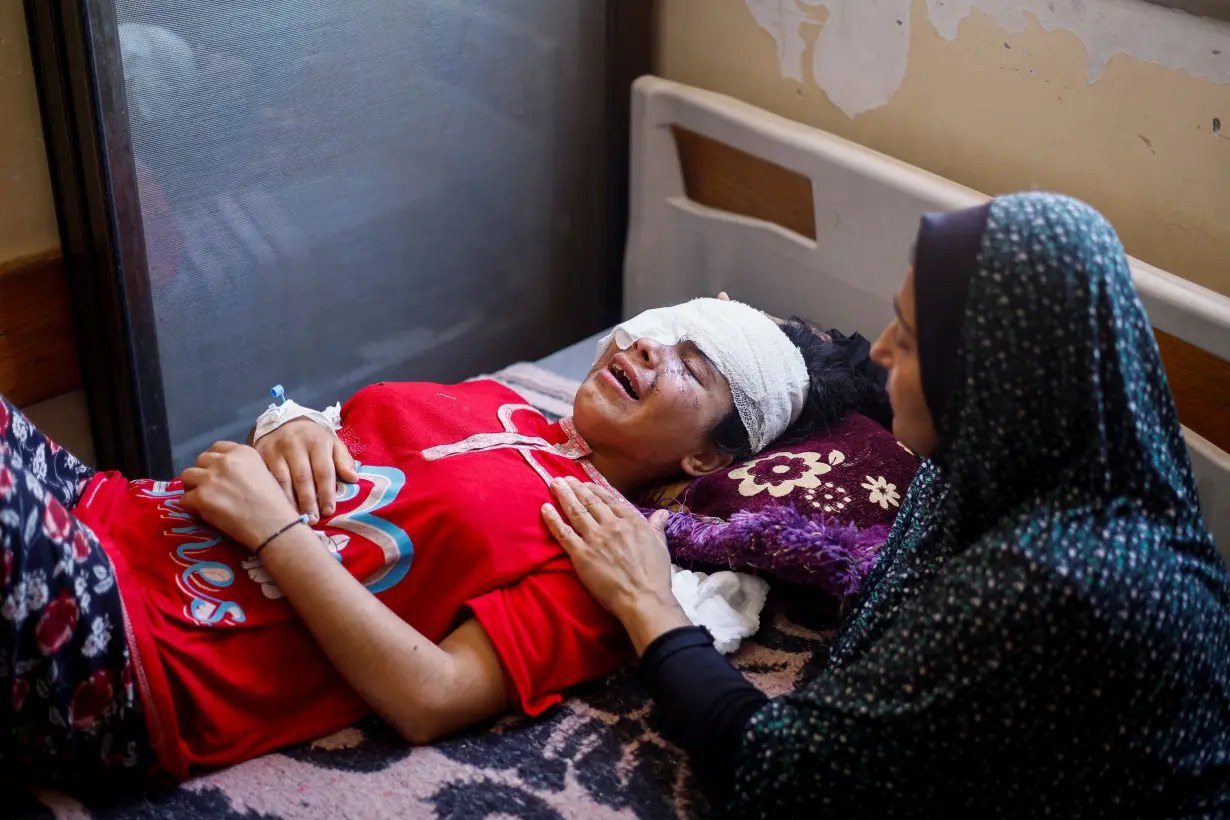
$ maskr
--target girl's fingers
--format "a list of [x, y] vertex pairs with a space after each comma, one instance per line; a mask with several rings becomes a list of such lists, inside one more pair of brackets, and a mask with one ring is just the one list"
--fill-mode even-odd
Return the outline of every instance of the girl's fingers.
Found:
[[280, 456], [271, 464], [267, 464], [269, 470], [281, 488], [288, 501], [293, 505], [295, 504], [295, 498], [294, 485], [291, 478], [290, 467], [285, 459]]
[[180, 479], [186, 490], [191, 490], [201, 485], [208, 475], [208, 471], [200, 467], [192, 467], [187, 469], [181, 474]]
[[287, 458], [295, 494], [298, 500], [298, 508], [300, 512], [308, 515], [311, 523], [315, 523], [319, 519], [316, 495], [315, 480], [310, 460], [306, 453], [300, 451]]
[[311, 461], [317, 499], [320, 511], [323, 516], [333, 515], [337, 479], [333, 457], [334, 453], [330, 443], [322, 440], [314, 446], [311, 455]]
[[211, 449], [200, 454], [195, 461], [195, 466], [199, 468], [207, 469], [212, 465], [219, 461], [223, 457], [222, 454]]
[[334, 462], [337, 476], [343, 481], [349, 483], [357, 483], [359, 479], [354, 459], [351, 455], [342, 441], [335, 437], [333, 443]]

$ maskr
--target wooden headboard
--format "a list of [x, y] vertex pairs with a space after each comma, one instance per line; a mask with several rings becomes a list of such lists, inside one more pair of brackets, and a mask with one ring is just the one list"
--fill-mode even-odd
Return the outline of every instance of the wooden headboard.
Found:
[[58, 251], [16, 259], [0, 265], [0, 393], [20, 408], [79, 388], [81, 379], [66, 276]]
[[[972, 206], [987, 201], [987, 196], [879, 153], [724, 96], [646, 76], [634, 90], [631, 218], [625, 268], [625, 313], [629, 313], [724, 289], [773, 313], [794, 313], [874, 339], [891, 317], [891, 297], [899, 284], [922, 213]], [[1230, 557], [1230, 320], [1230, 299], [1132, 258], [1133, 277], [1152, 322], [1193, 459], [1206, 520]]]

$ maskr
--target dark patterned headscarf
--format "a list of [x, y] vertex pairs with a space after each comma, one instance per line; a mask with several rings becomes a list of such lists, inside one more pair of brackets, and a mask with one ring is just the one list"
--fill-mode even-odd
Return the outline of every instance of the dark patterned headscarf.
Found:
[[[833, 646], [827, 670], [798, 693], [775, 700], [754, 718], [742, 749], [735, 799], [739, 816], [848, 810], [865, 815], [924, 815], [940, 811], [991, 816], [1187, 814], [1230, 805], [1230, 579], [1202, 521], [1187, 453], [1155, 342], [1117, 236], [1101, 214], [1078, 202], [1046, 193], [995, 199], [969, 252], [959, 329], [944, 356], [928, 359], [928, 334], [918, 334], [925, 393], [937, 426], [940, 447], [914, 480], [887, 544]], [[919, 326], [934, 294], [920, 292], [951, 273], [915, 270]], [[937, 371], [946, 373], [942, 392], [927, 387]], [[944, 242], [942, 224], [928, 242]]]

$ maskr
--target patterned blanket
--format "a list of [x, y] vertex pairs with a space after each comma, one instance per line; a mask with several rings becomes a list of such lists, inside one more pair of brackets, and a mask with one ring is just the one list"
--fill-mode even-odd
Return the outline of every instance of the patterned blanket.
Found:
[[[430, 747], [411, 748], [374, 717], [330, 736], [168, 788], [88, 797], [25, 785], [0, 784], [0, 816], [70, 820], [211, 820], [419, 818], [584, 818], [693, 818], [713, 815], [711, 797], [690, 772], [684, 755], [661, 735], [653, 706], [630, 669], [574, 690], [564, 703], [537, 720], [508, 717]], [[816, 593], [778, 586], [771, 594], [760, 634], [743, 646], [733, 660], [753, 682], [771, 696], [785, 692], [819, 668], [835, 612], [816, 600]], [[521, 365], [497, 375], [508, 384], [518, 384], [527, 400], [555, 416], [559, 411], [560, 391], [569, 389], [558, 376]]]

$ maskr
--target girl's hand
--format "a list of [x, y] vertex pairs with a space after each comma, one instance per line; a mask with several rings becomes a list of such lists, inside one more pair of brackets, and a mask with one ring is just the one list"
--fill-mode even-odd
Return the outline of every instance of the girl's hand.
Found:
[[185, 470], [181, 477], [186, 492], [183, 498], [185, 509], [210, 523], [248, 549], [254, 550], [269, 537], [295, 519], [299, 515], [267, 468], [259, 453], [253, 448], [231, 442], [218, 442], [198, 458], [195, 466]]
[[335, 434], [312, 419], [301, 418], [290, 421], [259, 439], [254, 445], [288, 500], [297, 505], [300, 512], [308, 514], [311, 523], [334, 514], [337, 480], [356, 484], [358, 477], [354, 461], [345, 446]]
[[671, 592], [670, 558], [664, 533], [668, 513], [660, 511], [647, 521], [637, 510], [600, 487], [569, 478], [552, 482], [551, 488], [570, 523], [566, 523], [552, 505], [543, 506], [543, 518], [552, 534], [571, 557], [579, 578], [595, 600], [623, 623], [639, 655], [662, 633], [690, 623]]

